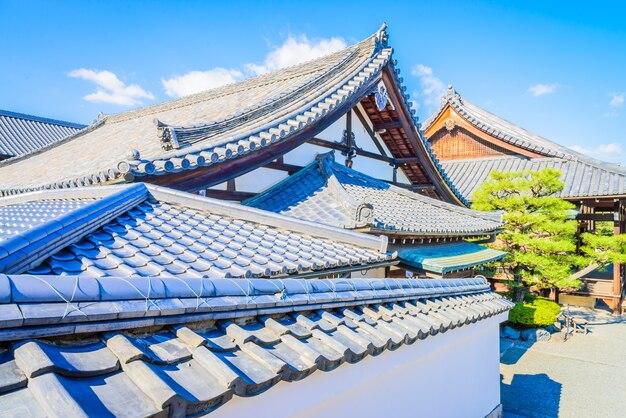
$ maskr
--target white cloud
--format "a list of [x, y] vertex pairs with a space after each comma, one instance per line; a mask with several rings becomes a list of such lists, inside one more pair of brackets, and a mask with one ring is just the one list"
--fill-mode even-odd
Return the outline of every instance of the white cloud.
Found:
[[236, 82], [244, 76], [241, 71], [218, 67], [205, 71], [192, 71], [180, 76], [174, 76], [168, 79], [161, 79], [167, 95], [174, 97], [179, 97], [207, 90]]
[[445, 91], [445, 85], [442, 80], [435, 76], [431, 67], [426, 66], [422, 64], [417, 64], [411, 69], [411, 74], [419, 78], [422, 90], [421, 94], [423, 97], [423, 102], [428, 106], [438, 104]]
[[625, 101], [626, 97], [626, 93], [621, 93], [617, 94], [613, 93], [612, 95], [611, 93], [611, 99], [609, 103], [610, 107], [619, 107], [623, 105]]
[[580, 153], [588, 156], [597, 158], [603, 160], [614, 162], [618, 162], [624, 159], [624, 150], [621, 144], [617, 143], [609, 143], [605, 144], [600, 144], [594, 147], [585, 147], [577, 145], [572, 146], [571, 148], [576, 151]]
[[559, 85], [556, 83], [552, 83], [550, 84], [537, 84], [529, 87], [527, 91], [536, 97], [541, 96], [548, 94], [554, 93]]
[[146, 91], [137, 84], [127, 85], [118, 78], [116, 74], [105, 70], [100, 71], [82, 68], [73, 70], [68, 73], [69, 77], [82, 79], [96, 83], [96, 91], [83, 97], [88, 101], [113, 104], [123, 106], [134, 106], [144, 103], [139, 99], [154, 99], [152, 93]]
[[310, 39], [305, 35], [296, 36], [290, 35], [281, 46], [275, 47], [268, 53], [263, 63], [259, 64], [250, 63], [245, 65], [246, 69], [256, 75], [263, 74], [291, 66], [323, 56], [342, 49], [346, 47], [346, 43], [343, 39], [335, 37], [327, 39]]
[[191, 71], [183, 75], [161, 80], [167, 94], [172, 97], [178, 97], [195, 93], [218, 87], [241, 80], [246, 75], [252, 76], [263, 74], [297, 64], [323, 56], [346, 47], [345, 41], [340, 38], [318, 39], [310, 39], [305, 35], [290, 35], [282, 45], [272, 48], [261, 64], [249, 63], [244, 65], [244, 70], [223, 68], [218, 67], [204, 71]]

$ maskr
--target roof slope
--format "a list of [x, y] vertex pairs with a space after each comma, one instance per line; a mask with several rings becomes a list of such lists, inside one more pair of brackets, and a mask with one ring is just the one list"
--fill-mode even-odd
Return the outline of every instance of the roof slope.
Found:
[[[485, 279], [453, 280], [256, 280], [206, 280], [203, 288], [192, 282], [187, 288], [172, 280], [154, 284], [154, 295], [145, 297], [146, 288], [138, 289], [129, 285], [116, 291], [109, 280], [95, 284], [76, 282], [77, 292], [59, 285], [65, 279], [49, 280], [30, 291], [22, 283], [23, 276], [11, 277], [0, 276], [0, 307], [6, 313], [0, 317], [0, 340], [14, 340], [0, 357], [0, 406], [10, 415], [20, 413], [25, 416], [91, 416], [105, 414], [115, 416], [188, 416], [212, 411], [237, 396], [261, 395], [280, 381], [290, 382], [305, 379], [317, 370], [330, 372], [342, 363], [357, 363], [370, 356], [397, 349], [458, 327], [465, 327], [507, 311], [512, 304], [491, 292]], [[72, 334], [72, 339], [31, 340], [27, 338]], [[13, 308], [16, 317], [5, 314]], [[71, 301], [62, 304], [60, 296]], [[80, 333], [91, 333], [86, 337], [80, 338]]]
[[558, 158], [544, 158], [528, 159], [508, 156], [504, 157], [442, 161], [442, 165], [455, 184], [458, 190], [470, 199], [475, 190], [488, 178], [491, 171], [499, 171], [510, 172], [528, 170], [536, 171], [546, 168], [560, 169], [562, 173], [561, 179], [565, 184], [564, 190], [559, 195], [564, 198], [626, 195], [626, 173], [614, 169], [608, 164], [593, 164], [579, 160], [566, 160]]
[[[386, 241], [363, 234], [318, 225], [239, 205], [138, 183], [131, 186], [116, 186], [37, 192], [0, 200], [0, 226], [7, 227], [0, 245], [0, 272], [83, 276], [88, 277], [116, 276], [121, 277], [265, 277], [328, 271], [338, 268], [355, 269], [389, 261], [394, 255], [386, 252]], [[49, 217], [51, 205], [55, 209]]]
[[392, 50], [386, 47], [384, 27], [375, 34], [362, 41], [343, 50], [309, 62], [229, 85], [152, 106], [104, 117], [86, 129], [38, 153], [0, 165], [0, 176], [3, 180], [4, 195], [48, 186], [63, 187], [94, 184], [136, 176], [159, 175], [204, 167], [248, 154], [289, 138], [297, 133], [311, 128], [317, 122], [371, 89], [373, 83], [380, 79], [380, 72], [391, 56]]
[[334, 152], [318, 156], [316, 161], [273, 187], [246, 201], [243, 204], [319, 223], [348, 228], [360, 228], [367, 227], [371, 230], [389, 234], [430, 235], [467, 235], [491, 232], [502, 226], [500, 214], [476, 211], [464, 208], [421, 195], [384, 182], [334, 162]]
[[81, 130], [85, 125], [28, 115], [19, 113], [0, 110], [0, 157], [12, 157], [24, 155], [45, 147]]
[[561, 170], [563, 174], [561, 178], [566, 187], [560, 195], [565, 198], [599, 196], [626, 195], [626, 169], [614, 164], [605, 162], [589, 157], [530, 132], [483, 109], [463, 98], [449, 85], [448, 90], [442, 101], [440, 108], [424, 122], [425, 129], [429, 128], [438, 118], [448, 105], [465, 120], [488, 135], [520, 148], [544, 156], [530, 159], [522, 156], [500, 156], [484, 158], [460, 160], [442, 160], [441, 164], [454, 185], [467, 199], [471, 199], [471, 195], [488, 177], [492, 170], [505, 171], [538, 170], [549, 167]]

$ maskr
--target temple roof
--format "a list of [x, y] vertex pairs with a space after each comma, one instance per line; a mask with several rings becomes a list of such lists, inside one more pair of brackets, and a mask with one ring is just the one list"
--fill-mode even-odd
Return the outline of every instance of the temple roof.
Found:
[[116, 416], [186, 416], [209, 412], [229, 402], [233, 397], [258, 395], [260, 399], [280, 381], [291, 382], [304, 380], [317, 370], [328, 372], [317, 377], [329, 379], [334, 369], [345, 363], [358, 363], [369, 357], [375, 362], [379, 353], [396, 350], [455, 328], [466, 327], [506, 312], [513, 304], [492, 293], [485, 279], [443, 280], [372, 279], [352, 280], [197, 280], [184, 283], [171, 279], [128, 282], [92, 278], [12, 276], [0, 276], [0, 341], [12, 341], [0, 355], [0, 407], [6, 414], [26, 416], [90, 416], [108, 414]]
[[501, 214], [488, 212], [480, 212], [443, 202], [387, 183], [364, 174], [335, 162], [333, 152], [318, 156], [316, 161], [260, 194], [242, 203], [243, 204], [318, 223], [347, 228], [364, 228], [372, 232], [395, 235], [432, 236], [453, 236], [491, 233], [502, 226]]
[[509, 172], [527, 170], [538, 171], [545, 168], [552, 168], [562, 170], [561, 180], [566, 184], [560, 196], [564, 198], [626, 195], [626, 174], [620, 169], [615, 169], [613, 164], [594, 164], [579, 160], [566, 160], [558, 158], [543, 158], [529, 159], [507, 156], [501, 157], [459, 160], [442, 161], [442, 165], [460, 192], [470, 199], [473, 193], [488, 177], [491, 171], [500, 171]]
[[326, 227], [241, 205], [137, 183], [133, 185], [107, 186], [36, 192], [0, 199], [0, 272], [14, 274], [27, 272], [39, 275], [74, 275], [82, 277], [278, 277], [293, 274], [322, 274], [339, 269], [343, 271], [366, 268], [380, 264], [388, 264], [395, 254], [386, 252], [386, 239], [330, 227]]
[[[373, 123], [393, 123], [394, 127], [380, 134], [394, 158], [409, 159], [400, 167], [412, 183], [434, 185], [433, 195], [454, 203], [466, 203], [446, 176], [436, 158], [423, 140], [411, 103], [391, 58], [393, 51], [387, 44], [386, 24], [375, 34], [338, 52], [295, 66], [225, 86], [162, 103], [113, 115], [101, 115], [94, 124], [43, 149], [0, 163], [0, 195], [10, 195], [35, 190], [137, 181], [168, 185], [181, 190], [192, 191], [204, 189], [263, 166], [307, 141], [336, 121], [358, 103], [363, 103]], [[384, 98], [381, 109], [376, 109], [375, 96]]]
[[450, 85], [446, 94], [442, 99], [440, 108], [424, 122], [425, 131], [429, 129], [439, 118], [448, 106], [464, 120], [487, 135], [537, 155], [532, 157], [522, 155], [514, 156], [508, 155], [457, 160], [441, 160], [441, 164], [457, 190], [470, 201], [471, 195], [488, 177], [492, 170], [505, 171], [538, 170], [545, 168], [554, 168], [562, 171], [562, 181], [566, 184], [561, 196], [565, 198], [626, 195], [626, 169], [614, 164], [602, 161], [589, 157], [530, 132], [483, 109], [460, 96]]
[[84, 125], [29, 115], [2, 110], [0, 110], [0, 158], [9, 158], [24, 155], [45, 147], [81, 130], [86, 127]]

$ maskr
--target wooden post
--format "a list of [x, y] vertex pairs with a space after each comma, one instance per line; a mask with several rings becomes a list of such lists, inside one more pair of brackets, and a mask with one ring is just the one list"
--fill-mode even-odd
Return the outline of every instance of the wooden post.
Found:
[[[622, 287], [622, 266], [618, 263], [614, 263], [613, 269], [613, 307], [614, 313], [619, 313]], [[614, 200], [614, 235], [618, 235], [623, 232], [622, 228], [623, 224], [622, 209], [622, 202], [619, 200]]]
[[354, 145], [352, 135], [353, 135], [352, 130], [352, 110], [349, 110], [346, 114], [346, 128], [344, 134], [345, 144], [347, 148], [345, 165], [350, 168], [351, 168], [353, 164], [352, 159], [353, 161], [353, 151]]

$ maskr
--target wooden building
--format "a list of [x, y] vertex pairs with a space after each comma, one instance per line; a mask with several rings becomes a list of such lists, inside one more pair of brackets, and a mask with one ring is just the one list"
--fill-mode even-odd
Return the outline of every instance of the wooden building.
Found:
[[[277, 417], [357, 414], [367, 416], [419, 414], [426, 416], [500, 416], [498, 330], [513, 304], [491, 291], [485, 278], [420, 279], [387, 277], [399, 262], [411, 271], [454, 273], [501, 255], [463, 241], [464, 237], [492, 237], [501, 225], [501, 215], [469, 210], [422, 137], [402, 85], [384, 27], [366, 40], [323, 58], [235, 84], [148, 107], [99, 118], [96, 123], [46, 147], [0, 163], [0, 329], [0, 410], [7, 416], [96, 416], [179, 417], [200, 415]], [[453, 392], [455, 402], [441, 401]]]
[[[626, 169], [617, 165], [593, 159], [534, 134], [479, 107], [460, 96], [450, 85], [440, 107], [424, 124], [425, 134], [433, 150], [456, 188], [470, 202], [472, 194], [488, 177], [491, 171], [505, 171], [540, 170], [547, 167], [562, 170], [562, 180], [565, 184], [561, 197], [575, 204], [578, 208], [579, 232], [594, 230], [596, 221], [609, 221], [613, 223], [615, 234], [626, 232]], [[585, 271], [582, 278], [582, 288], [570, 295], [564, 295], [560, 300], [575, 303], [592, 303], [597, 299], [603, 300], [615, 311], [619, 310], [624, 296], [625, 271], [623, 266], [615, 265], [607, 271]]]
[[[92, 125], [48, 147], [0, 164], [0, 194], [5, 196], [46, 189], [70, 189], [82, 186], [143, 182], [225, 200], [248, 201], [269, 188], [276, 194], [275, 184], [281, 187], [317, 167], [324, 158], [311, 165], [318, 155], [336, 152], [342, 162], [327, 162], [324, 168], [341, 167], [369, 185], [369, 192], [354, 205], [334, 202], [362, 216], [369, 210], [369, 215], [356, 223], [362, 226], [374, 221], [371, 233], [388, 236], [397, 245], [401, 245], [407, 266], [416, 272], [449, 277], [472, 274], [472, 267], [498, 256], [474, 244], [457, 242], [470, 237], [492, 238], [501, 225], [501, 216], [468, 210], [465, 200], [452, 184], [422, 136], [419, 124], [407, 96], [383, 26], [372, 36], [343, 50], [309, 62], [237, 83], [163, 103], [100, 118]], [[324, 215], [323, 223], [354, 229], [346, 223], [337, 223], [327, 207], [318, 207]], [[345, 199], [348, 193], [330, 193]], [[407, 219], [399, 220], [397, 213], [404, 213]], [[417, 256], [431, 246], [428, 255]], [[377, 228], [382, 221], [387, 227]]]

